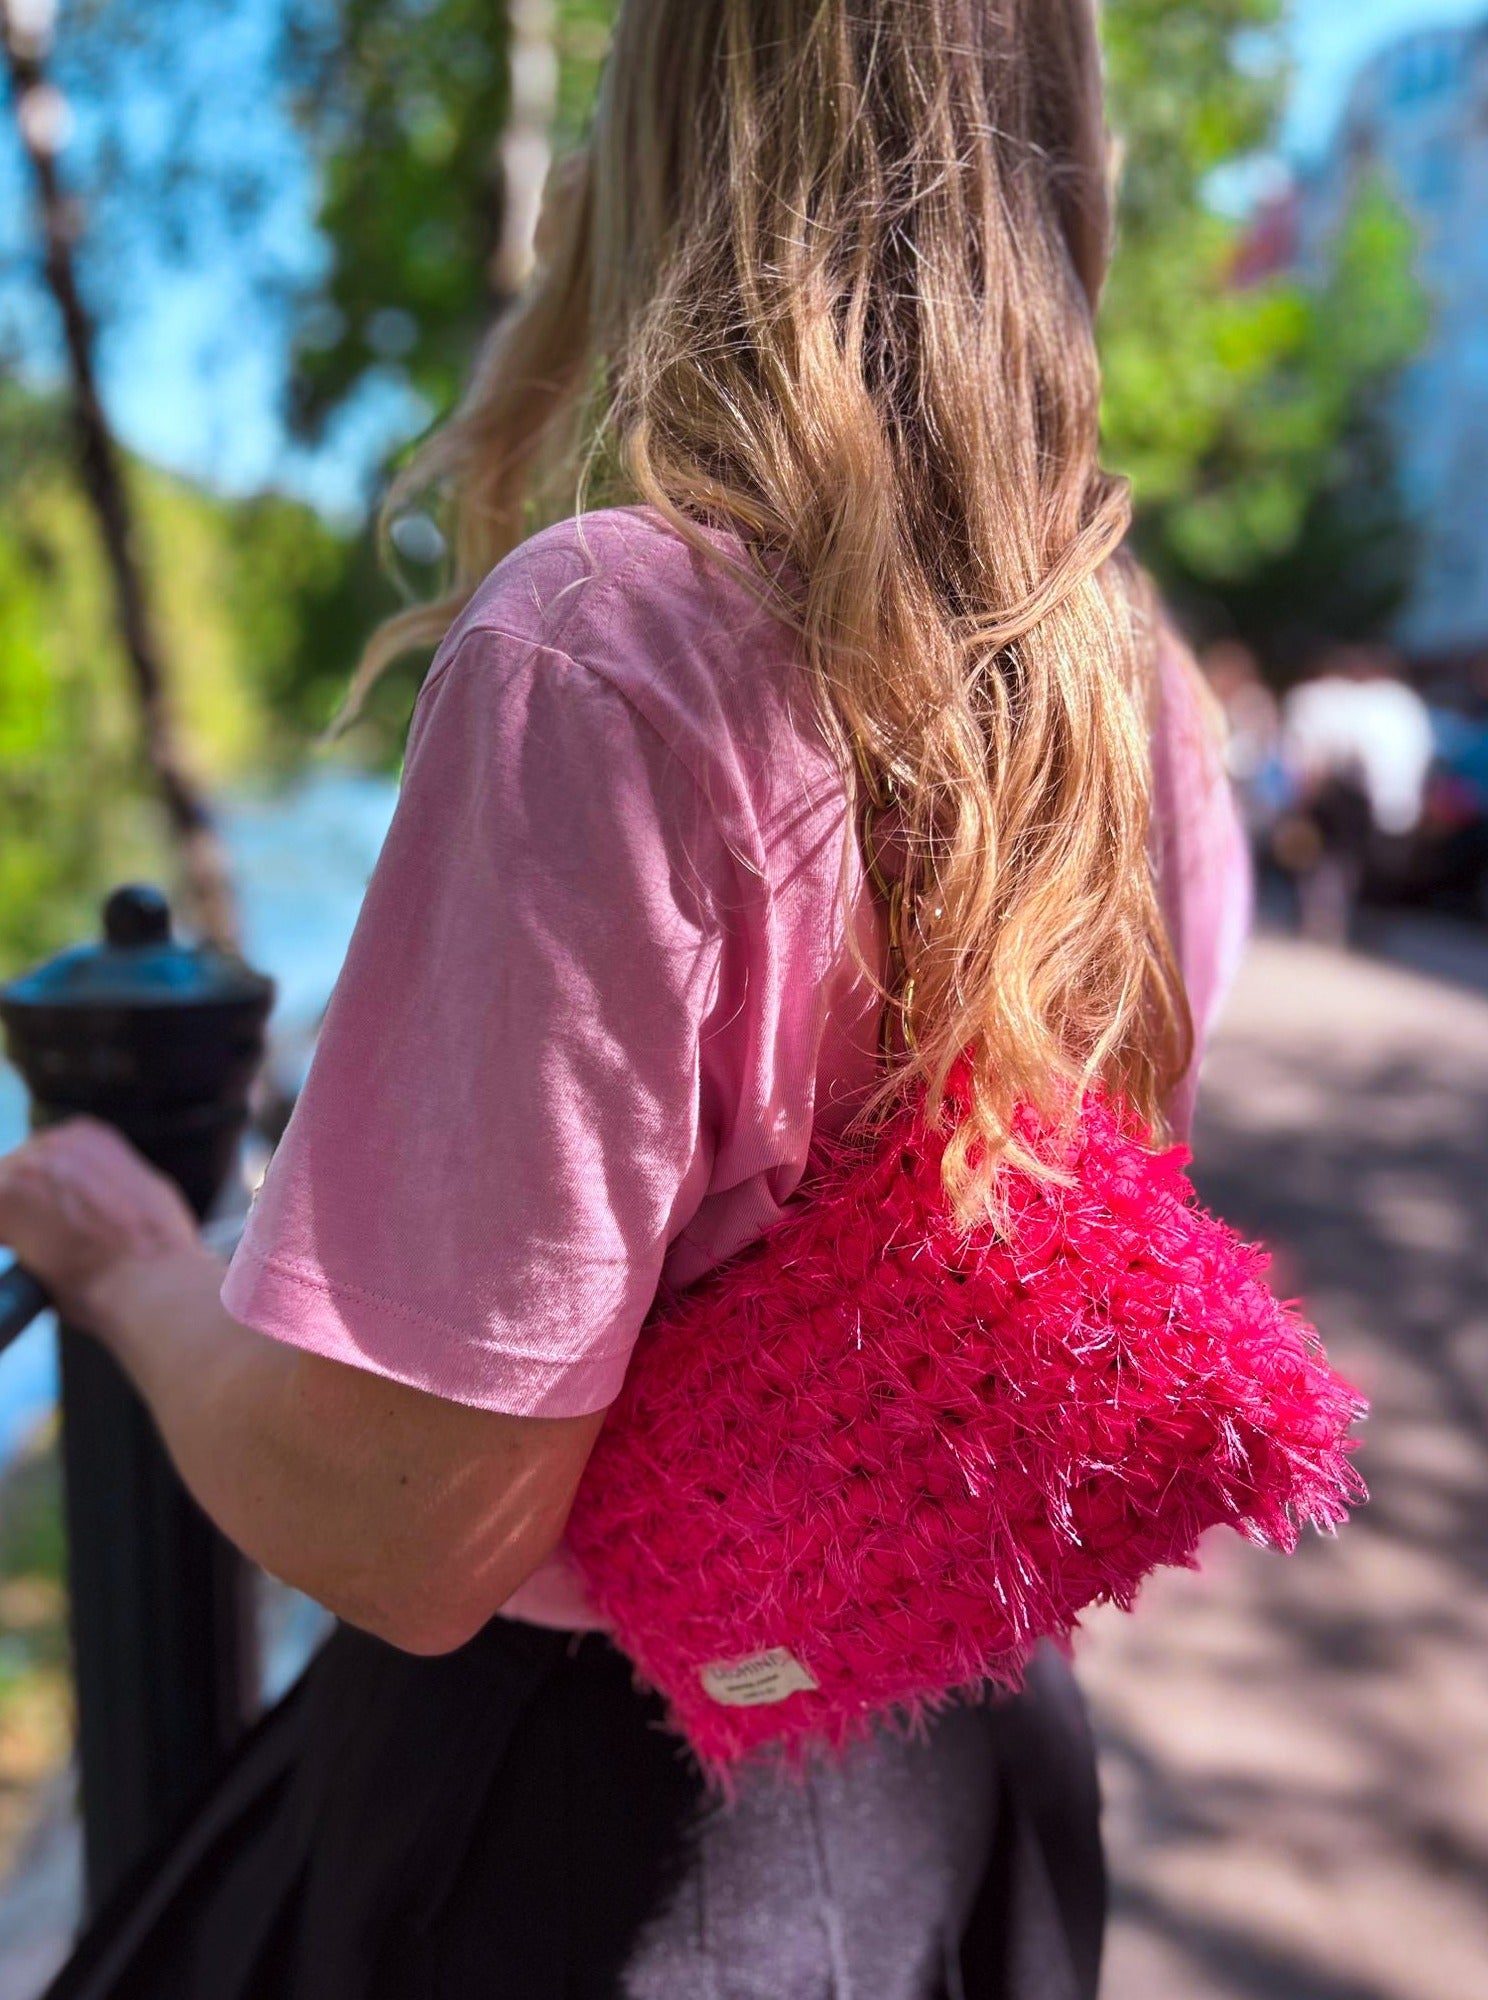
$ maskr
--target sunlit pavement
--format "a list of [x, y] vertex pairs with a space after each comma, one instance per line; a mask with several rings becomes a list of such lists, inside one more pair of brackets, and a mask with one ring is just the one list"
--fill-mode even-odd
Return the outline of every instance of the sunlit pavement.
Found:
[[[1167, 1577], [1151, 1588], [1136, 1618], [1101, 1614], [1080, 1653], [1102, 1734], [1116, 1910], [1104, 2000], [1476, 2000], [1488, 1986], [1488, 935], [1453, 924], [1375, 918], [1364, 941], [1396, 964], [1264, 938], [1253, 949], [1209, 1064], [1198, 1146], [1205, 1193], [1228, 1217], [1280, 1247], [1287, 1288], [1303, 1293], [1337, 1360], [1375, 1402], [1365, 1459], [1374, 1502], [1336, 1543], [1313, 1538], [1290, 1563], [1217, 1537], [1202, 1574]], [[31, 2000], [62, 1949], [76, 1861], [55, 1801], [49, 1829], [11, 1897], [0, 1896], [0, 2000]]]
[[1488, 937], [1462, 927], [1397, 917], [1373, 923], [1366, 939], [1395, 965], [1266, 937], [1254, 946], [1209, 1062], [1197, 1148], [1204, 1193], [1231, 1220], [1277, 1245], [1286, 1288], [1303, 1295], [1337, 1362], [1374, 1401], [1363, 1462], [1374, 1499], [1338, 1541], [1312, 1537], [1292, 1562], [1215, 1537], [1203, 1573], [1161, 1578], [1133, 1618], [1102, 1612], [1080, 1654], [1102, 1741], [1116, 1907], [1104, 2000], [1471, 2000], [1488, 1993], [1488, 1004]]

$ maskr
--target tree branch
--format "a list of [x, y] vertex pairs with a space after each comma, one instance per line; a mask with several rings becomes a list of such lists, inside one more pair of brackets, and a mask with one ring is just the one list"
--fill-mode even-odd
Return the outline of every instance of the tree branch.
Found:
[[0, 31], [10, 80], [13, 117], [31, 170], [46, 282], [61, 320], [71, 385], [71, 414], [81, 481], [96, 521], [114, 588], [119, 632], [137, 698], [146, 760], [161, 798], [180, 861], [189, 920], [212, 941], [230, 948], [238, 939], [237, 909], [228, 863], [211, 814], [180, 745], [171, 710], [166, 673], [151, 619], [143, 571], [137, 552], [132, 508], [118, 449], [98, 389], [95, 363], [96, 331], [78, 288], [73, 250], [77, 234], [76, 208], [63, 191], [55, 162], [67, 121], [66, 101], [46, 76], [44, 59], [51, 24], [45, 6], [0, 0]]

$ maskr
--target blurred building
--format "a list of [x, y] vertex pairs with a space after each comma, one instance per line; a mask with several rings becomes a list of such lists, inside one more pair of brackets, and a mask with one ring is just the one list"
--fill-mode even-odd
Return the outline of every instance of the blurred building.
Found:
[[1488, 648], [1488, 6], [1480, 26], [1416, 32], [1389, 47], [1360, 71], [1328, 159], [1302, 188], [1297, 217], [1303, 261], [1340, 221], [1362, 176], [1380, 171], [1420, 229], [1422, 277], [1432, 299], [1434, 332], [1428, 351], [1409, 369], [1396, 417], [1403, 493], [1423, 528], [1418, 582], [1399, 631], [1402, 644], [1418, 658], [1482, 653]]

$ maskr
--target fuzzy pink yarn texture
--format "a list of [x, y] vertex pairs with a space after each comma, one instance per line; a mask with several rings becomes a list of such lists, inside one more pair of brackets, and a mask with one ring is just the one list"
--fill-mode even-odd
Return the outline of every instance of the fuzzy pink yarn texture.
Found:
[[1194, 1566], [1200, 1537], [1218, 1523], [1290, 1552], [1307, 1523], [1331, 1531], [1364, 1496], [1348, 1433], [1366, 1405], [1327, 1364], [1314, 1330], [1266, 1287], [1267, 1258], [1199, 1206], [1182, 1148], [1157, 1153], [1117, 1110], [1094, 1098], [1086, 1104], [1062, 1182], [1004, 1168], [1002, 1217], [964, 1232], [941, 1188], [946, 1135], [906, 1108], [865, 1147], [838, 1152], [796, 1212], [746, 1254], [653, 1313], [579, 1489], [567, 1541], [596, 1607], [714, 1780], [767, 1750], [796, 1763], [815, 1750], [837, 1750], [884, 1718], [907, 1723], [961, 1689], [1016, 1685], [1041, 1639], [1067, 1645], [1082, 1609], [1108, 1600], [1130, 1609], [1145, 1578], [1160, 1565]]

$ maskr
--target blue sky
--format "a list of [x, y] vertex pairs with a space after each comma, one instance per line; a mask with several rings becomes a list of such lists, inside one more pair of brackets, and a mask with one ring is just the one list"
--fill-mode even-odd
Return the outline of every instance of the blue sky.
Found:
[[1290, 149], [1306, 157], [1322, 149], [1343, 102], [1351, 79], [1362, 62], [1397, 36], [1420, 28], [1464, 23], [1488, 18], [1488, 0], [1293, 0], [1291, 42], [1296, 68], [1296, 81], [1286, 137]]
[[[365, 473], [387, 442], [415, 426], [417, 414], [392, 386], [368, 396], [325, 450], [312, 457], [290, 450], [277, 414], [285, 357], [274, 317], [254, 290], [264, 265], [238, 256], [232, 243], [223, 241], [190, 273], [142, 264], [113, 275], [128, 286], [131, 308], [119, 317], [104, 352], [106, 391], [119, 429], [136, 449], [226, 490], [246, 490], [268, 482], [283, 483], [336, 512], [356, 506]], [[1296, 78], [1284, 136], [1287, 153], [1304, 161], [1323, 150], [1359, 65], [1395, 37], [1412, 29], [1488, 18], [1488, 0], [1293, 0], [1290, 42]], [[309, 213], [310, 179], [294, 159], [286, 128], [261, 104], [251, 108], [257, 144], [282, 148], [283, 167], [269, 222], [259, 230], [258, 256], [282, 278], [313, 269], [317, 251]], [[239, 34], [216, 37], [222, 60], [236, 63], [239, 86], [268, 0], [233, 0]], [[243, 105], [242, 88], [225, 93]]]

